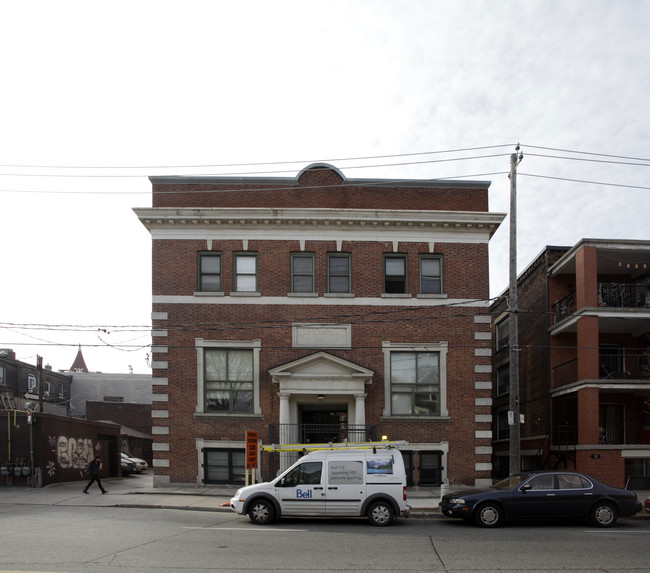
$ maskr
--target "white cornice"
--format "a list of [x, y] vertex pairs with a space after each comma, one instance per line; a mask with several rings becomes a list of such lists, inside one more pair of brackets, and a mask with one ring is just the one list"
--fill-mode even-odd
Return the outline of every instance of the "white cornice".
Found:
[[430, 238], [432, 233], [445, 235], [461, 233], [474, 242], [480, 235], [483, 240], [491, 238], [506, 215], [501, 213], [450, 211], [383, 210], [333, 209], [320, 208], [314, 209], [290, 208], [275, 209], [265, 208], [216, 208], [194, 209], [164, 208], [142, 208], [133, 210], [154, 237], [179, 238], [192, 238], [206, 230], [227, 238], [239, 236], [242, 231], [246, 231], [246, 236], [252, 239], [256, 230], [260, 231], [259, 238], [273, 239], [277, 233], [277, 240], [304, 235], [313, 236], [314, 232], [335, 236], [349, 236], [351, 240], [391, 240], [390, 235], [398, 238], [414, 235], [425, 235]]

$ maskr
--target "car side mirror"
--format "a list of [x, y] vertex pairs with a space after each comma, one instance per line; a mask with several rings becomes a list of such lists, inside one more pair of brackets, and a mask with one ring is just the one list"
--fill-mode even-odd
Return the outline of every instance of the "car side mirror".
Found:
[[524, 484], [520, 489], [521, 492], [524, 493], [532, 489], [532, 485], [530, 484]]

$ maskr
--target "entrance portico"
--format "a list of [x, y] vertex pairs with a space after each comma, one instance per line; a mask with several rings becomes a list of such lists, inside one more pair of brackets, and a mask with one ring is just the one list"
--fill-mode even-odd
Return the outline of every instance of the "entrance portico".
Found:
[[[325, 352], [321, 351], [269, 370], [273, 382], [279, 385], [278, 395], [280, 399], [279, 420], [280, 428], [279, 443], [283, 444], [300, 442], [301, 409], [312, 411], [336, 409], [344, 419], [338, 420], [360, 431], [364, 428], [364, 441], [366, 420], [365, 407], [365, 385], [372, 383], [373, 371]], [[351, 441], [357, 441], [355, 435], [345, 436]]]

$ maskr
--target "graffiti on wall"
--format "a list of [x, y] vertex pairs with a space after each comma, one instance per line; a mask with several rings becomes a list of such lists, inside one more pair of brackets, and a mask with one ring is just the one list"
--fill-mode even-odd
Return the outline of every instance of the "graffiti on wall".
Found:
[[90, 438], [69, 438], [65, 436], [58, 436], [56, 439], [56, 454], [58, 465], [63, 469], [83, 469], [93, 458], [95, 454], [93, 442]]

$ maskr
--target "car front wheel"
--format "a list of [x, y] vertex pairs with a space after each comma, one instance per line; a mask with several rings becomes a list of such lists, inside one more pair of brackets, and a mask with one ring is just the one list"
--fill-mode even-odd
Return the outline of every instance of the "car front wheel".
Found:
[[256, 524], [265, 525], [272, 522], [275, 517], [275, 510], [271, 502], [261, 499], [263, 500], [257, 500], [252, 503], [249, 509], [248, 514], [251, 521]]
[[599, 502], [591, 509], [590, 518], [591, 524], [596, 527], [604, 527], [604, 528], [613, 526], [616, 522], [618, 517], [616, 510], [612, 504], [608, 502]]
[[476, 524], [482, 527], [490, 528], [497, 527], [503, 523], [503, 512], [500, 506], [496, 504], [488, 502], [478, 507], [475, 513], [475, 520]]

